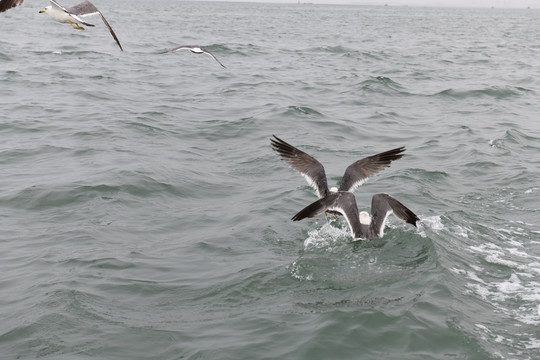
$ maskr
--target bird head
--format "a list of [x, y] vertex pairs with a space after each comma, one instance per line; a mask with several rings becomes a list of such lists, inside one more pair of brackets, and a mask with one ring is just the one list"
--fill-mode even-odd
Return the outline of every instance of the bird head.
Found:
[[359, 219], [361, 224], [364, 225], [370, 225], [371, 221], [371, 216], [365, 211], [363, 211], [359, 213]]

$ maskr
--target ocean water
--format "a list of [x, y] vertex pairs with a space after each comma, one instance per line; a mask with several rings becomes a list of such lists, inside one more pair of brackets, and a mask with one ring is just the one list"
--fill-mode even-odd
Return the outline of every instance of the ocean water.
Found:
[[[539, 10], [463, 9], [125, 0], [112, 2], [94, 1], [109, 21], [126, 51], [121, 52], [99, 18], [93, 20], [97, 27], [78, 32], [37, 12], [47, 2], [29, 1], [0, 15], [0, 296], [0, 358], [9, 359], [538, 359], [540, 355], [540, 36]], [[368, 211], [373, 193], [386, 192], [402, 201], [422, 219], [417, 229], [390, 216], [384, 238], [354, 243], [344, 222], [320, 217], [292, 223], [290, 217], [317, 198], [299, 173], [287, 166], [269, 147], [272, 133], [311, 154], [325, 165], [330, 184], [338, 184], [345, 168], [357, 159], [404, 145], [407, 154], [355, 191], [360, 209]], [[208, 56], [185, 52], [158, 54], [183, 43], [206, 46], [228, 67], [222, 68]]]

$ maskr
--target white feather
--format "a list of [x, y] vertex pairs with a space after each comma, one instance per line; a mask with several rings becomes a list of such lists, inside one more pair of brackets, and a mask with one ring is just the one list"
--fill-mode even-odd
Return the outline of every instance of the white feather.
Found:
[[346, 190], [350, 192], [354, 192], [356, 188], [357, 188], [362, 185], [367, 181], [367, 178], [365, 178], [365, 179], [354, 182], [350, 189]]
[[346, 221], [351, 232], [352, 237], [355, 238], [355, 235], [348, 215], [344, 210], [344, 209], [338, 206], [332, 206], [327, 208], [327, 210], [334, 211], [336, 211], [343, 215]]
[[386, 222], [387, 219], [389, 215], [393, 213], [393, 211], [392, 210], [388, 210], [385, 215], [380, 224], [380, 228], [378, 229], [377, 229], [379, 238], [384, 236], [384, 230]]
[[315, 181], [310, 177], [307, 175], [303, 173], [301, 173], [311, 187], [315, 190], [318, 197], [321, 198], [322, 198], [322, 195], [317, 186]]

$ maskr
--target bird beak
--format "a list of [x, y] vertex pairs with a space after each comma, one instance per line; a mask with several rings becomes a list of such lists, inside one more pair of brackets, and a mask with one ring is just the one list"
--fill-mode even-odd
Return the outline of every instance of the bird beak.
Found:
[[43, 13], [46, 11], [43, 9], [39, 11], [39, 13]]

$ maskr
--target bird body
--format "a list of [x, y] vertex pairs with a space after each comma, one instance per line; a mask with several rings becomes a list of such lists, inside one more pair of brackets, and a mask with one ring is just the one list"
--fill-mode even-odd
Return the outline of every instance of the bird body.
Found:
[[45, 13], [54, 20], [58, 22], [66, 23], [70, 23], [74, 28], [79, 30], [83, 30], [85, 29], [77, 24], [81, 23], [87, 26], [95, 26], [92, 24], [88, 23], [83, 20], [77, 15], [68, 11], [68, 10], [60, 5], [54, 0], [50, 0], [51, 4], [40, 11], [40, 13]]

